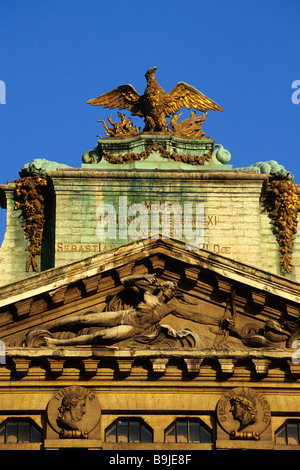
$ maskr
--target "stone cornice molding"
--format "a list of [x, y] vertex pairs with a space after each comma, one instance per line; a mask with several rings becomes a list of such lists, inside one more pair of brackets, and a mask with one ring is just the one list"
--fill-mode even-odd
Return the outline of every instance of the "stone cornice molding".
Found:
[[281, 298], [288, 302], [300, 303], [300, 287], [298, 283], [236, 261], [232, 260], [220, 255], [203, 250], [196, 252], [186, 250], [184, 242], [168, 239], [146, 239], [130, 243], [80, 261], [75, 262], [65, 266], [54, 268], [0, 288], [0, 308], [25, 299], [55, 291], [71, 283], [78, 282], [91, 276], [100, 275], [113, 269], [117, 269], [126, 264], [159, 254], [182, 263], [188, 267], [195, 267], [208, 270], [227, 281], [232, 283], [236, 282], [251, 288], [259, 290]]
[[258, 378], [267, 377], [270, 370], [274, 364], [277, 369], [279, 364], [289, 374], [291, 379], [298, 379], [300, 375], [300, 366], [292, 359], [294, 350], [290, 349], [255, 348], [217, 349], [188, 350], [184, 351], [180, 350], [129, 349], [107, 348], [86, 346], [73, 348], [63, 347], [53, 349], [45, 347], [35, 348], [6, 348], [6, 365], [1, 367], [0, 376], [0, 381], [7, 378], [5, 370], [10, 370], [12, 379], [17, 376], [28, 376], [31, 367], [37, 368], [40, 362], [43, 366], [40, 374], [45, 376], [45, 369], [54, 378], [68, 373], [68, 368], [74, 358], [84, 377], [98, 376], [99, 379], [104, 378], [100, 370], [110, 364], [119, 378], [130, 375], [134, 367], [142, 362], [149, 375], [147, 380], [156, 375], [162, 376], [166, 374], [169, 366], [178, 368], [178, 372], [174, 374], [174, 378], [179, 375], [183, 377], [198, 377], [202, 366], [208, 363], [216, 370], [216, 374], [224, 377], [233, 375], [237, 364], [250, 370], [252, 375]]

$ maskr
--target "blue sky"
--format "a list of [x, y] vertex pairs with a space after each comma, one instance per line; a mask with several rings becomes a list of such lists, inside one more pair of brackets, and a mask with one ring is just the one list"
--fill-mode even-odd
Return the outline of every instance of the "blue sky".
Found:
[[[231, 152], [231, 163], [235, 168], [252, 164], [258, 161], [276, 160], [295, 176], [295, 182], [300, 184], [300, 104], [292, 103], [292, 83], [300, 78], [300, 31], [300, 0], [254, 0], [250, 1], [236, 0], [150, 0], [121, 1], [117, 0], [50, 0], [0, 0], [0, 79], [6, 85], [6, 104], [0, 104], [0, 184], [17, 179], [22, 166], [36, 158], [43, 158], [80, 168], [82, 154], [97, 144], [97, 134], [104, 135], [103, 128], [97, 120], [106, 118], [112, 111], [87, 105], [85, 101], [122, 84], [131, 83], [139, 93], [143, 93], [146, 83], [144, 75], [149, 67], [157, 66], [156, 77], [165, 91], [170, 91], [178, 81], [186, 81], [222, 106], [225, 112], [210, 112], [203, 126], [204, 132]], [[5, 224], [5, 211], [0, 208], [0, 244], [3, 236]], [[132, 122], [139, 127], [144, 123], [136, 116]]]

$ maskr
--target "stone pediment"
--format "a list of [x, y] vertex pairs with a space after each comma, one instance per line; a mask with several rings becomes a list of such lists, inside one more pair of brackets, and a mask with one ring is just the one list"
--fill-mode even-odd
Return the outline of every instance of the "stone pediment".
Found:
[[195, 252], [187, 250], [184, 243], [168, 239], [150, 239], [137, 241], [68, 265], [55, 268], [0, 288], [0, 338], [7, 347], [52, 349], [63, 348], [81, 349], [90, 346], [108, 350], [112, 348], [142, 350], [191, 351], [236, 350], [251, 351], [255, 348], [269, 348], [282, 349], [291, 348], [293, 341], [298, 340], [298, 329], [300, 286], [296, 283], [204, 250]]

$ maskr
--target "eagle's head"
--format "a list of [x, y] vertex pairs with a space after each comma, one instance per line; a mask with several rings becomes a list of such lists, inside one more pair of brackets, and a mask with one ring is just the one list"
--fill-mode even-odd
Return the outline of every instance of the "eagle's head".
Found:
[[155, 67], [151, 68], [148, 69], [145, 75], [147, 81], [149, 81], [149, 79], [154, 78], [156, 69], [157, 69], [156, 65]]

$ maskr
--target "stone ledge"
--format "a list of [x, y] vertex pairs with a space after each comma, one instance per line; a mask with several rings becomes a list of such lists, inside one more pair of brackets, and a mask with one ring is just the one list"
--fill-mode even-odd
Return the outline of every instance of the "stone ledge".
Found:
[[[95, 168], [91, 169], [85, 168], [76, 168], [67, 170], [61, 169], [49, 172], [47, 174], [53, 181], [60, 179], [76, 178], [77, 182], [80, 178], [101, 179], [106, 178], [127, 180], [137, 175], [140, 178], [151, 178], [158, 179], [169, 178], [173, 179], [186, 180], [187, 176], [186, 173], [179, 169], [177, 170], [151, 170], [137, 169], [133, 170], [119, 169], [101, 169]], [[199, 170], [193, 170], [189, 171], [189, 178], [192, 180], [233, 180], [233, 186], [235, 186], [237, 180], [255, 182], [260, 185], [268, 182], [269, 176], [268, 174], [260, 174], [248, 171], [228, 170], [224, 171], [220, 170], [204, 170], [203, 168], [199, 168]]]
[[65, 359], [74, 357], [83, 359], [86, 358], [113, 357], [118, 359], [135, 358], [186, 358], [205, 359], [209, 358], [216, 359], [225, 359], [229, 358], [240, 359], [282, 359], [291, 360], [293, 354], [296, 349], [262, 348], [249, 348], [223, 349], [211, 348], [183, 350], [179, 349], [131, 349], [114, 347], [80, 346], [72, 347], [61, 346], [56, 348], [42, 347], [37, 348], [15, 347], [8, 347], [6, 350], [6, 356], [10, 357], [45, 358]]
[[45, 439], [44, 446], [45, 450], [49, 450], [70, 449], [78, 449], [82, 448], [87, 449], [87, 448], [91, 450], [94, 449], [101, 450], [102, 446], [102, 441], [94, 439]]
[[177, 375], [195, 378], [201, 375], [202, 367], [206, 364], [212, 364], [217, 374], [227, 378], [234, 374], [237, 363], [251, 370], [251, 374], [260, 378], [268, 376], [269, 371], [272, 367], [272, 361], [278, 368], [278, 364], [284, 365], [289, 374], [291, 379], [296, 380], [300, 377], [300, 367], [291, 360], [295, 349], [275, 349], [270, 348], [252, 349], [193, 349], [189, 350], [135, 349], [124, 349], [113, 347], [102, 347], [83, 346], [72, 348], [68, 347], [50, 348], [24, 348], [20, 347], [6, 348], [5, 362], [0, 369], [5, 380], [7, 373], [14, 377], [24, 377], [30, 374], [30, 368], [38, 366], [40, 360], [45, 370], [45, 377], [58, 378], [66, 372], [75, 358], [77, 366], [85, 377], [102, 376], [101, 372], [109, 365], [117, 376], [125, 378], [131, 375], [135, 367], [139, 365], [142, 359], [147, 372], [147, 380], [152, 376], [161, 376], [168, 375], [169, 367], [178, 367]]
[[[232, 449], [245, 450], [272, 450], [273, 448], [273, 443], [269, 441], [258, 441], [236, 440], [216, 440], [215, 448], [218, 450], [223, 450], [221, 449], [228, 450]], [[299, 449], [299, 446], [296, 447]]]

